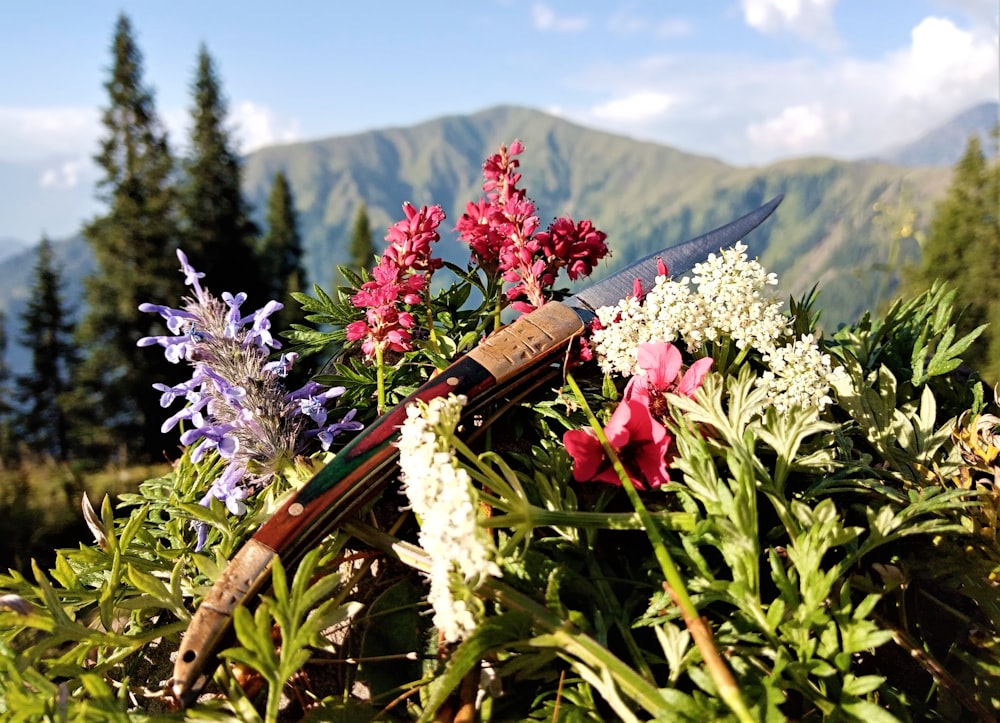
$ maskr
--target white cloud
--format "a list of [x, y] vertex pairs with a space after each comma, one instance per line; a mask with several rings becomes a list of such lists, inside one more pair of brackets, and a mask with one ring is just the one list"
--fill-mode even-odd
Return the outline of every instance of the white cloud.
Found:
[[877, 56], [862, 59], [845, 53], [827, 54], [802, 53], [797, 57], [763, 58], [733, 50], [728, 53], [656, 52], [624, 62], [602, 61], [581, 67], [577, 81], [595, 93], [599, 99], [587, 107], [562, 107], [563, 115], [583, 123], [744, 164], [765, 163], [793, 155], [828, 155], [841, 158], [867, 157], [916, 138], [977, 103], [1000, 97], [1000, 48], [996, 31], [956, 14], [951, 17], [927, 17], [913, 24], [909, 40]]
[[[935, 17], [926, 17], [911, 32], [911, 46], [893, 54], [888, 59], [889, 92], [913, 99], [936, 97], [941, 98], [960, 96], [968, 89], [975, 88], [985, 89], [995, 76], [1000, 60], [996, 38], [977, 37], [973, 32], [959, 29], [951, 20]], [[994, 84], [992, 91], [999, 90]]]
[[761, 148], [782, 154], [808, 152], [812, 149], [824, 147], [851, 126], [851, 117], [847, 111], [838, 109], [829, 109], [817, 103], [808, 105], [798, 105], [786, 107], [778, 114], [762, 122], [750, 124], [747, 130], [747, 136], [750, 142]]
[[91, 108], [64, 107], [36, 108], [0, 107], [0, 159], [12, 162], [29, 162], [61, 155], [86, 153], [96, 150], [95, 140], [98, 136], [100, 127], [99, 112]]
[[231, 110], [231, 121], [235, 129], [234, 137], [238, 141], [240, 153], [247, 153], [268, 145], [293, 142], [301, 139], [302, 136], [299, 123], [296, 119], [282, 116], [268, 107], [249, 101], [242, 101]]
[[[758, 66], [757, 71], [771, 73], [782, 82], [760, 89], [763, 98], [746, 100], [753, 119], [745, 124], [752, 157], [761, 158], [807, 153], [820, 153], [844, 157], [867, 156], [915, 138], [979, 102], [1000, 95], [1000, 55], [996, 38], [961, 29], [948, 19], [928, 17], [913, 27], [909, 44], [872, 61], [841, 57], [821, 65], [816, 61], [787, 62], [770, 70]], [[748, 80], [741, 94], [743, 98], [756, 90], [754, 80]]]
[[559, 16], [552, 8], [543, 4], [537, 3], [532, 6], [532, 17], [533, 27], [538, 30], [561, 32], [579, 32], [585, 30], [589, 24], [587, 19], [582, 16]]
[[646, 123], [662, 116], [675, 102], [674, 98], [665, 93], [654, 91], [642, 91], [595, 106], [590, 111], [594, 118], [619, 123]]
[[744, 19], [749, 26], [764, 33], [770, 34], [785, 31], [829, 47], [837, 42], [837, 35], [832, 13], [836, 0], [741, 0]]
[[1000, 28], [1000, 11], [995, 0], [937, 0], [937, 4], [945, 8], [951, 8], [966, 16], [973, 26], [987, 35], [995, 36]]

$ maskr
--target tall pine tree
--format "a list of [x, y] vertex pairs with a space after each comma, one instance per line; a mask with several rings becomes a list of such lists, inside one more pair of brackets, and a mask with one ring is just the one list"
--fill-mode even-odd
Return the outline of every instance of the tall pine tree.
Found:
[[350, 261], [347, 267], [358, 274], [363, 270], [370, 270], [373, 265], [376, 252], [371, 225], [366, 205], [362, 202], [357, 211], [354, 219], [349, 246]]
[[11, 383], [12, 379], [10, 367], [7, 360], [8, 338], [6, 314], [0, 310], [0, 469], [4, 468], [14, 458], [14, 436], [12, 431], [14, 410], [11, 400], [12, 396]]
[[275, 174], [268, 200], [266, 219], [267, 229], [261, 241], [259, 253], [261, 269], [264, 273], [268, 298], [277, 300], [284, 304], [284, 308], [274, 317], [274, 326], [279, 330], [288, 330], [292, 323], [302, 323], [304, 319], [300, 305], [289, 295], [294, 292], [302, 292], [305, 284], [305, 273], [302, 266], [303, 249], [293, 195], [286, 176], [281, 170]]
[[968, 364], [979, 371], [988, 382], [1000, 382], [1000, 274], [996, 273], [1000, 265], [1000, 156], [989, 160], [985, 157], [978, 135], [970, 139], [965, 153], [955, 168], [950, 187], [944, 199], [937, 205], [922, 252], [921, 267], [909, 284], [917, 289], [925, 288], [938, 279], [947, 281], [956, 289], [956, 305], [966, 310], [959, 331], [967, 332], [984, 323], [991, 324], [985, 333], [963, 356]]
[[32, 452], [46, 454], [58, 460], [66, 460], [69, 455], [69, 415], [65, 407], [70, 378], [76, 357], [76, 347], [73, 341], [74, 324], [69, 317], [61, 295], [62, 273], [55, 263], [51, 243], [44, 236], [39, 246], [33, 285], [27, 305], [21, 316], [22, 327], [20, 341], [29, 352], [31, 361], [30, 371], [16, 378], [17, 391], [16, 397], [22, 401], [23, 408], [18, 416], [17, 429], [21, 440]]
[[71, 403], [79, 426], [72, 435], [95, 456], [118, 450], [157, 458], [164, 442], [159, 429], [164, 415], [151, 383], [180, 381], [176, 367], [151, 350], [135, 348], [138, 338], [167, 333], [159, 316], [137, 311], [142, 302], [176, 305], [184, 292], [182, 275], [178, 271], [175, 191], [172, 185], [173, 164], [165, 130], [157, 116], [151, 91], [144, 85], [142, 57], [126, 15], [119, 16], [112, 46], [113, 61], [109, 78], [105, 84], [109, 102], [103, 113], [104, 134], [96, 160], [104, 172], [98, 184], [98, 198], [106, 204], [106, 213], [89, 223], [83, 231], [96, 259], [97, 270], [86, 282], [87, 313], [78, 334], [85, 353]]
[[260, 305], [267, 300], [267, 291], [255, 252], [257, 229], [251, 220], [241, 187], [241, 163], [230, 132], [226, 127], [227, 108], [214, 62], [203, 45], [199, 52], [195, 81], [192, 87], [193, 97], [192, 120], [189, 154], [185, 167], [187, 177], [182, 191], [183, 247], [193, 267], [206, 274], [204, 283], [217, 294], [247, 292], [252, 304]]

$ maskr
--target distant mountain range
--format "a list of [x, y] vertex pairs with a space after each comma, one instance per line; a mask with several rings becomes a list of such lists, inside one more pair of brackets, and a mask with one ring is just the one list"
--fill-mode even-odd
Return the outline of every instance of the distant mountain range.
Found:
[[[527, 148], [522, 158], [523, 181], [545, 222], [560, 214], [590, 218], [609, 234], [613, 258], [599, 273], [606, 273], [638, 257], [726, 222], [781, 192], [786, 197], [774, 220], [751, 237], [751, 248], [767, 266], [785, 278], [785, 291], [798, 295], [819, 282], [830, 323], [844, 321], [873, 306], [892, 283], [878, 267], [889, 258], [889, 233], [875, 222], [874, 204], [891, 210], [902, 203], [915, 207], [920, 224], [928, 222], [933, 201], [945, 190], [950, 168], [910, 168], [869, 161], [851, 162], [820, 158], [785, 161], [760, 168], [736, 168], [718, 160], [578, 126], [555, 116], [517, 107], [500, 107], [465, 116], [451, 116], [412, 126], [263, 149], [249, 156], [245, 165], [245, 185], [250, 202], [262, 209], [275, 171], [283, 169], [289, 177], [300, 213], [312, 279], [328, 285], [336, 265], [347, 260], [346, 242], [358, 204], [366, 202], [375, 228], [384, 228], [400, 216], [401, 201], [442, 204], [453, 224], [467, 202], [481, 196], [481, 161], [501, 143], [520, 138]], [[442, 241], [438, 252], [459, 263], [467, 259], [467, 250], [452, 241]]]
[[28, 250], [30, 246], [22, 241], [14, 238], [0, 237], [0, 261], [10, 257], [15, 256]]
[[963, 154], [971, 136], [978, 135], [985, 152], [992, 147], [990, 133], [1000, 122], [1000, 102], [986, 102], [969, 109], [943, 125], [930, 131], [917, 139], [889, 150], [878, 156], [881, 160], [891, 163], [908, 166], [953, 166]]
[[[896, 246], [875, 205], [891, 214], [908, 208], [916, 212], [918, 229], [926, 226], [951, 173], [948, 167], [911, 167], [879, 161], [841, 161], [824, 158], [795, 159], [757, 168], [737, 168], [714, 159], [582, 127], [557, 117], [526, 108], [503, 106], [468, 115], [443, 117], [416, 125], [262, 149], [245, 158], [244, 183], [248, 199], [262, 214], [275, 172], [284, 169], [291, 183], [306, 248], [305, 262], [312, 281], [329, 287], [337, 264], [346, 262], [351, 223], [361, 201], [367, 204], [374, 229], [383, 229], [401, 217], [401, 203], [441, 204], [450, 218], [442, 228], [451, 229], [468, 201], [481, 197], [481, 162], [500, 145], [520, 138], [527, 148], [522, 157], [523, 184], [536, 204], [543, 224], [561, 214], [590, 219], [608, 234], [613, 257], [594, 274], [599, 277], [645, 254], [718, 226], [782, 192], [786, 197], [776, 216], [747, 240], [753, 253], [782, 278], [782, 292], [799, 296], [818, 283], [826, 326], [852, 320], [862, 311], [876, 306], [895, 286], [895, 275], [884, 266], [917, 256], [915, 246]], [[7, 314], [10, 339], [30, 285], [35, 253], [33, 249], [0, 260], [0, 309]], [[53, 244], [66, 279], [65, 299], [73, 309], [78, 308], [82, 277], [94, 267], [90, 251], [81, 237]], [[468, 250], [446, 231], [436, 252], [459, 264], [468, 260]], [[23, 363], [22, 354], [14, 348], [8, 358], [15, 370]]]

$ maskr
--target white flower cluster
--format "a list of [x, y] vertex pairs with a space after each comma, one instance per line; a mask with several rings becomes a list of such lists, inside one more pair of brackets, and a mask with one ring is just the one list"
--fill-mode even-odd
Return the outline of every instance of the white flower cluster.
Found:
[[683, 342], [690, 351], [725, 337], [729, 339], [740, 349], [755, 348], [771, 366], [758, 383], [768, 389], [769, 402], [784, 411], [797, 406], [814, 406], [820, 409], [831, 401], [828, 395], [830, 384], [843, 369], [831, 367], [829, 356], [820, 353], [813, 337], [792, 338], [791, 323], [773, 289], [778, 283], [776, 275], [768, 272], [755, 260], [748, 259], [745, 244], [738, 243], [733, 247], [708, 256], [707, 260], [694, 266], [691, 277], [674, 281], [660, 275], [643, 301], [628, 297], [617, 305], [598, 309], [597, 315], [602, 327], [593, 333], [592, 343], [603, 372], [630, 376], [642, 372], [636, 368], [638, 344], [649, 342]]
[[847, 375], [842, 366], [832, 367], [829, 355], [821, 353], [812, 335], [805, 335], [762, 356], [769, 366], [769, 370], [764, 372], [758, 384], [767, 388], [769, 399], [779, 414], [784, 414], [794, 407], [814, 407], [821, 409], [832, 402], [828, 393], [831, 385], [840, 377]]
[[425, 403], [418, 402], [408, 407], [399, 442], [401, 479], [411, 507], [420, 520], [419, 544], [429, 555], [432, 561], [428, 599], [434, 611], [434, 623], [448, 643], [458, 641], [473, 631], [477, 624], [472, 591], [485, 576], [501, 576], [500, 567], [494, 562], [495, 548], [489, 534], [477, 524], [478, 500], [467, 472], [457, 464], [451, 442], [467, 397], [452, 395]]

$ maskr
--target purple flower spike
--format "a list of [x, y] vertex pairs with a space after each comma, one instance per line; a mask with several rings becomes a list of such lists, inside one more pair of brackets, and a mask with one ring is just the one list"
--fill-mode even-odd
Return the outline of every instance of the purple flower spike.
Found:
[[[282, 382], [300, 356], [294, 352], [283, 353], [276, 361], [268, 361], [270, 350], [281, 346], [271, 333], [271, 315], [284, 307], [274, 300], [249, 315], [241, 311], [248, 295], [225, 293], [218, 299], [200, 286], [202, 275], [194, 269], [183, 252], [177, 251], [185, 281], [193, 290], [180, 309], [150, 303], [139, 306], [143, 312], [161, 314], [171, 334], [141, 338], [137, 346], [162, 346], [169, 361], [187, 361], [194, 370], [190, 380], [176, 385], [154, 384], [164, 409], [184, 396], [186, 405], [167, 419], [161, 428], [164, 433], [183, 423], [180, 439], [195, 464], [214, 452], [227, 464], [221, 476], [214, 481], [201, 503], [208, 505], [213, 498], [223, 501], [231, 515], [246, 512], [246, 499], [251, 493], [269, 483], [288, 461], [297, 455], [309, 453], [308, 442], [316, 437], [326, 449], [338, 433], [363, 427], [353, 420], [354, 410], [339, 422], [329, 423], [328, 402], [344, 393], [344, 387], [328, 388], [312, 381], [291, 394]], [[208, 525], [196, 522], [198, 550], [207, 543]], [[306, 428], [315, 424], [318, 428], [307, 433]]]

